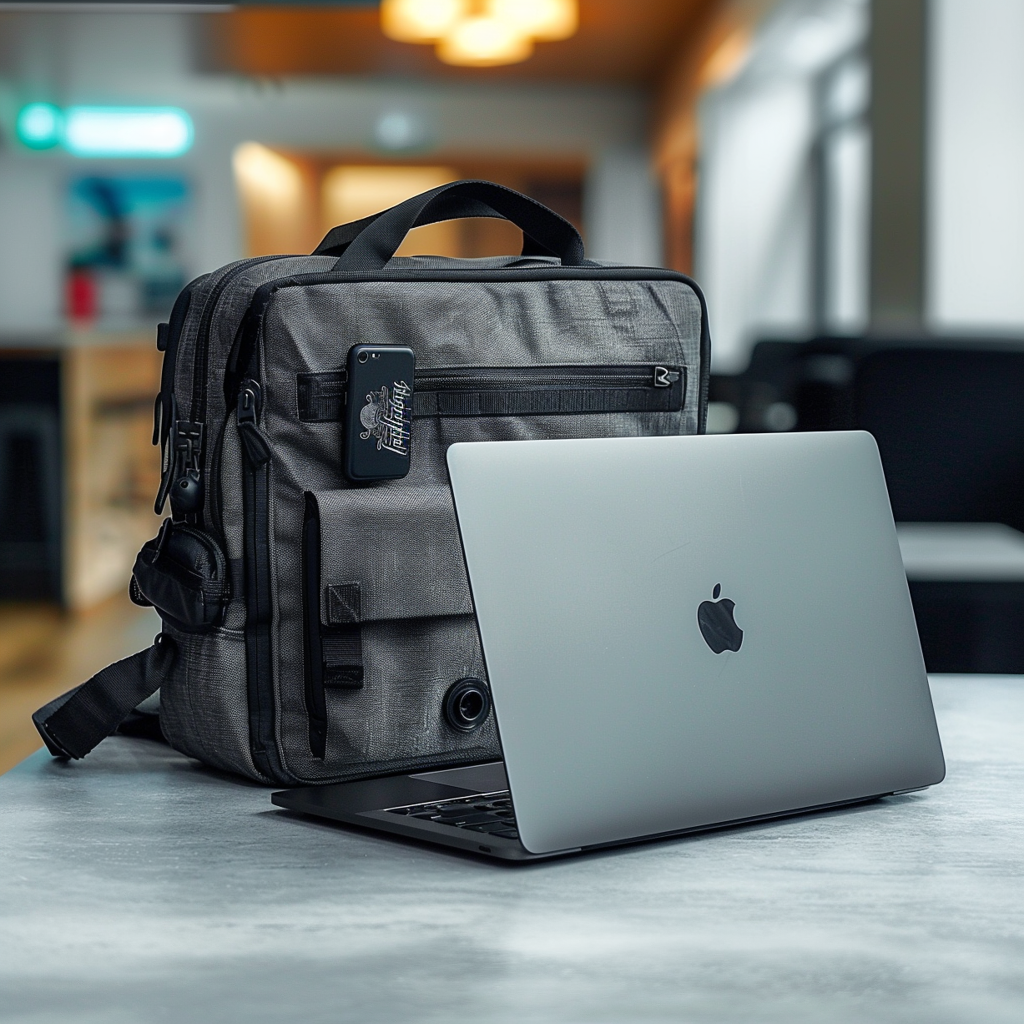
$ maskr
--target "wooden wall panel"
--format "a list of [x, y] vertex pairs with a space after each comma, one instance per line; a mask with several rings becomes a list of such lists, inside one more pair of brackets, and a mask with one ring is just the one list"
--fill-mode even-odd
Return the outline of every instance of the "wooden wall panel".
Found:
[[148, 335], [131, 344], [80, 344], [64, 350], [62, 377], [65, 459], [65, 601], [73, 611], [91, 607], [127, 587], [135, 557], [142, 544], [156, 534], [160, 521], [151, 508], [159, 483], [159, 449], [151, 445], [153, 400], [158, 391], [161, 357]]

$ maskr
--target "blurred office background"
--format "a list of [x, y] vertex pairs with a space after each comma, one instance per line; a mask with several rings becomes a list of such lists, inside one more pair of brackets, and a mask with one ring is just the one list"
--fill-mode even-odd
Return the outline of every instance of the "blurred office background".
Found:
[[[1014, 0], [341, 0], [319, 4], [0, 4], [0, 771], [39, 745], [27, 716], [38, 705], [114, 659], [146, 646], [159, 626], [152, 614], [128, 604], [125, 591], [137, 548], [159, 527], [151, 508], [160, 467], [149, 437], [160, 363], [154, 332], [184, 282], [242, 256], [311, 250], [326, 231], [453, 178], [487, 177], [528, 193], [578, 224], [592, 257], [691, 272], [708, 295], [713, 339], [712, 431], [869, 428], [879, 440], [930, 670], [1024, 672], [1024, 189], [1024, 5]], [[471, 221], [417, 229], [402, 250], [468, 257], [515, 250], [517, 232], [495, 221]]]

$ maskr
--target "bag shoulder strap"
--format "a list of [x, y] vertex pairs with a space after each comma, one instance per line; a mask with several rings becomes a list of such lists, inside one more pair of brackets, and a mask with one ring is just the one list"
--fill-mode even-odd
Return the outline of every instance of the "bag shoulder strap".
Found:
[[143, 700], [155, 693], [172, 666], [175, 658], [175, 643], [166, 634], [160, 633], [150, 648], [108, 666], [83, 683], [38, 709], [31, 717], [49, 752], [55, 757], [81, 759], [120, 725]]

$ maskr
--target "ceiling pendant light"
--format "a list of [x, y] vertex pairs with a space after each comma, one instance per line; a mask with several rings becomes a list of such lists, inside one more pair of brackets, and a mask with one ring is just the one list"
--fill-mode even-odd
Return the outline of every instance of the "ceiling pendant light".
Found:
[[483, 15], [464, 20], [456, 25], [437, 45], [437, 55], [444, 63], [468, 66], [491, 66], [517, 63], [529, 58], [534, 50], [532, 40], [507, 21], [491, 16]]
[[552, 41], [565, 39], [574, 35], [578, 28], [578, 6], [576, 0], [487, 0], [486, 8], [490, 15], [515, 26], [524, 34], [537, 40]]
[[518, 63], [532, 56], [535, 41], [550, 41], [567, 39], [577, 31], [579, 23], [578, 0], [381, 0], [381, 25], [385, 35], [401, 42], [435, 43], [438, 58], [448, 64], [482, 67]]
[[380, 8], [382, 31], [389, 37], [400, 42], [433, 43], [442, 38], [459, 22], [469, 16], [471, 5], [469, 0], [382, 0]]

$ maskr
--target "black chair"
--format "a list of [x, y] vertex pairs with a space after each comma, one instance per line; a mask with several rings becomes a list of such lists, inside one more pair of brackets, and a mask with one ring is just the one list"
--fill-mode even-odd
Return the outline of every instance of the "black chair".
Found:
[[945, 522], [1002, 522], [1024, 532], [1024, 348], [995, 350], [982, 348], [910, 347], [878, 350], [862, 358], [857, 365], [854, 386], [854, 423], [876, 436], [882, 456], [896, 521]]
[[734, 408], [737, 432], [766, 432], [795, 429], [802, 430], [848, 429], [853, 426], [852, 387], [856, 362], [867, 344], [859, 339], [824, 337], [803, 342], [769, 339], [759, 341], [754, 347], [747, 369], [737, 375], [712, 375], [710, 400], [726, 403]]
[[[895, 519], [899, 523], [1004, 524], [1024, 533], [1024, 344], [931, 343], [877, 345], [857, 357], [852, 389], [853, 425], [871, 432], [878, 442]], [[934, 672], [1024, 673], [1024, 578], [984, 578], [984, 572], [967, 567], [966, 571], [916, 573], [907, 569], [927, 667]]]
[[0, 358], [0, 600], [45, 600], [58, 602], [62, 599], [61, 564], [61, 457], [59, 395], [59, 364], [55, 358], [18, 358], [6, 356]]

